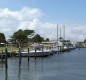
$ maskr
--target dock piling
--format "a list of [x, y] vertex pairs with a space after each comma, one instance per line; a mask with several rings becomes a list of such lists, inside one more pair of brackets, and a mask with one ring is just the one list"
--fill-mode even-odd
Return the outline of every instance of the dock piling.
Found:
[[3, 62], [3, 51], [2, 49], [1, 58], [2, 64]]
[[61, 52], [61, 45], [60, 47], [60, 54]]
[[21, 64], [21, 48], [19, 48], [19, 68]]
[[5, 66], [7, 70], [8, 66], [7, 62], [8, 64], [7, 56], [7, 52], [8, 54], [7, 49], [6, 47], [5, 49]]
[[36, 58], [36, 46], [35, 48], [35, 60]]
[[[44, 51], [44, 47], [42, 47], [42, 55]], [[43, 55], [42, 56], [43, 58]]]
[[29, 47], [28, 49], [28, 63], [29, 61]]

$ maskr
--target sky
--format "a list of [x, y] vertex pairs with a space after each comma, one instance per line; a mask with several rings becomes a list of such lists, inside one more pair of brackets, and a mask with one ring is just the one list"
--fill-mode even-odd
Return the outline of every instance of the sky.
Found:
[[61, 31], [61, 37], [64, 37], [63, 28], [64, 24], [65, 26], [65, 39], [69, 39], [73, 41], [83, 41], [86, 37], [86, 5], [86, 0], [0, 0], [0, 32], [3, 32], [5, 35], [7, 39], [16, 31], [19, 29], [34, 29], [36, 34], [40, 34], [42, 37], [51, 39], [52, 40], [58, 39], [57, 38], [57, 25], [58, 23], [59, 33], [59, 37], [60, 35], [60, 29]]

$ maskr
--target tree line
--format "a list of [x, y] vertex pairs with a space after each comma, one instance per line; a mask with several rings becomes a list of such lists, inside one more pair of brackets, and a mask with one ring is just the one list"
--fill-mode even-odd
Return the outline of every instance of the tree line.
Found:
[[[19, 29], [19, 30], [13, 33], [10, 37], [10, 39], [8, 39], [9, 42], [13, 44], [17, 44], [24, 45], [28, 43], [29, 42], [34, 42], [39, 43], [43, 41], [49, 41], [49, 38], [44, 39], [43, 37], [38, 34], [35, 34], [35, 32], [36, 31], [27, 29], [25, 30]], [[8, 43], [6, 40], [4, 33], [0, 33], [0, 43], [6, 43], [4, 44]]]

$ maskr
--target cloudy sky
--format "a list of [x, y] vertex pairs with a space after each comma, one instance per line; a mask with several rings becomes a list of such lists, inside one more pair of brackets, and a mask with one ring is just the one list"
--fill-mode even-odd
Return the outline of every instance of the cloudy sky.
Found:
[[86, 0], [0, 0], [0, 32], [6, 33], [5, 34], [6, 38], [8, 39], [12, 34], [13, 33], [19, 29], [31, 29], [35, 30], [35, 32], [46, 38], [48, 37], [49, 38], [52, 40], [56, 39], [56, 35], [57, 25], [58, 23], [59, 29], [59, 34], [61, 29], [61, 34], [62, 38], [64, 36], [63, 31], [63, 25], [65, 25], [65, 38], [67, 39], [71, 39], [73, 41], [83, 41], [86, 37]]

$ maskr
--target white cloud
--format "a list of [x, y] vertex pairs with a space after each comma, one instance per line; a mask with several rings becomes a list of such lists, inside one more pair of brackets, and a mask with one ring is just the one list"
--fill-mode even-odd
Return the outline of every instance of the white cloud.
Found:
[[34, 25], [32, 24], [37, 22], [35, 21], [41, 17], [41, 15], [43, 15], [40, 9], [36, 8], [31, 8], [25, 7], [20, 10], [18, 11], [13, 11], [7, 8], [2, 9], [1, 7], [0, 10], [0, 32], [6, 33], [5, 34], [7, 38], [11, 35], [13, 35], [11, 34], [17, 30], [17, 29], [21, 28], [25, 29], [23, 28], [29, 28], [29, 24], [32, 29], [33, 29], [33, 28], [35, 24]]
[[39, 21], [38, 19], [34, 19], [30, 21], [22, 21], [19, 26], [18, 29], [31, 29], [35, 30], [36, 27], [38, 27]]
[[86, 30], [85, 32], [86, 28], [86, 25], [76, 25], [78, 26], [74, 25], [66, 25], [66, 34], [68, 38], [69, 36], [69, 39], [80, 41], [83, 41], [86, 37]]
[[[6, 33], [5, 34], [7, 38], [15, 32], [16, 30], [21, 29], [31, 29], [35, 30], [35, 32], [46, 38], [48, 37], [48, 38], [52, 39], [56, 39], [57, 31], [56, 24], [51, 23], [47, 22], [45, 23], [41, 21], [40, 22], [40, 18], [44, 18], [42, 16], [43, 14], [41, 10], [37, 8], [33, 8], [25, 7], [20, 10], [18, 11], [13, 11], [7, 8], [0, 8], [0, 32]], [[79, 40], [77, 41], [85, 39], [86, 37], [85, 38], [86, 32], [85, 33], [86, 27], [86, 25], [80, 25], [76, 26], [76, 25], [67, 24], [65, 25], [66, 27], [66, 32], [65, 30], [66, 34], [66, 39]], [[62, 35], [63, 38], [63, 24], [59, 24], [59, 32], [60, 34], [60, 29], [61, 27]]]

